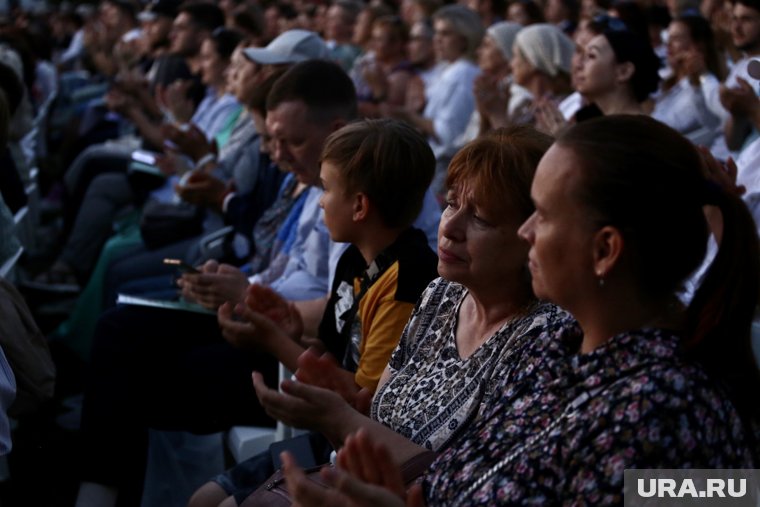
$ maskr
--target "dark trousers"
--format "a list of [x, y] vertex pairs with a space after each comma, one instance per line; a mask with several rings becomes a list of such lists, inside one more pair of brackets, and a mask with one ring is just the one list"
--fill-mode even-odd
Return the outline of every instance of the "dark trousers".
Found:
[[216, 432], [234, 425], [274, 425], [258, 404], [251, 382], [251, 371], [262, 371], [270, 386], [277, 385], [277, 361], [266, 354], [235, 349], [223, 339], [214, 316], [171, 310], [121, 305], [105, 313], [100, 319], [96, 331], [82, 414], [83, 462], [83, 480], [119, 488], [120, 505], [139, 505], [146, 463], [149, 428], [200, 433]]

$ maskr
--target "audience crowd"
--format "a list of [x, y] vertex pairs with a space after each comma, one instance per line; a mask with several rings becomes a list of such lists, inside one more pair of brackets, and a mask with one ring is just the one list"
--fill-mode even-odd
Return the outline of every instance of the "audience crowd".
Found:
[[[68, 430], [77, 434], [76, 507], [150, 505], [148, 482], [168, 479], [154, 468], [154, 430], [212, 434], [238, 426], [287, 426], [302, 432], [223, 470], [214, 467], [182, 493], [178, 505], [219, 507], [269, 505], [278, 494], [301, 506], [622, 504], [624, 469], [760, 469], [760, 353], [760, 243], [760, 0], [317, 0], [102, 0], [12, 6], [0, 23], [0, 405], [0, 461], [33, 414], [67, 411]], [[54, 369], [48, 344], [70, 351], [83, 378], [80, 397], [52, 396]], [[44, 339], [33, 318], [46, 315], [41, 300], [62, 307]], [[182, 473], [181, 444], [165, 456]]]

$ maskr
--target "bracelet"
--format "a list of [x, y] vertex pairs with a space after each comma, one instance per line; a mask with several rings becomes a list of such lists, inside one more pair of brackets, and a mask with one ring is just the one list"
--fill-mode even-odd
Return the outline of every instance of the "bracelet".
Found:
[[208, 153], [201, 158], [196, 162], [195, 167], [196, 169], [201, 168], [210, 162], [216, 162], [217, 158], [215, 154], [213, 153]]

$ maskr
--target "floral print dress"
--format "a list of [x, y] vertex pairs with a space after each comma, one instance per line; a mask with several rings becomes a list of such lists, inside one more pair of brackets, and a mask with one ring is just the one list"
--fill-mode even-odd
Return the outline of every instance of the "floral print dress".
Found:
[[525, 356], [518, 375], [503, 383], [501, 391], [485, 404], [489, 409], [476, 424], [435, 461], [425, 478], [424, 485], [428, 506], [489, 505], [597, 505], [622, 504], [623, 470], [630, 468], [753, 468], [753, 460], [738, 413], [720, 388], [708, 379], [703, 369], [682, 359], [678, 352], [678, 337], [670, 331], [649, 328], [616, 336], [589, 354], [577, 354], [582, 336], [578, 324], [569, 319], [546, 329], [533, 356]]
[[439, 277], [429, 285], [415, 309], [389, 362], [391, 377], [378, 390], [372, 402], [372, 417], [417, 444], [436, 451], [443, 449], [452, 438], [483, 411], [483, 399], [490, 399], [501, 383], [515, 370], [523, 355], [531, 355], [536, 339], [549, 323], [564, 319], [569, 315], [551, 303], [537, 302], [520, 315], [508, 321], [469, 357], [462, 359], [457, 348], [456, 333], [461, 305], [468, 293], [466, 287]]

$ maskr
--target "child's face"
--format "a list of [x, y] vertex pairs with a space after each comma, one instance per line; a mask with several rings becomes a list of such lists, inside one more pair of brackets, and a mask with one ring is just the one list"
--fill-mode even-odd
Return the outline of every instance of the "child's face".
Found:
[[320, 199], [320, 206], [324, 211], [324, 221], [329, 231], [332, 240], [338, 242], [352, 242], [356, 225], [354, 217], [356, 194], [347, 192], [345, 179], [340, 170], [330, 161], [323, 161], [321, 165], [320, 178], [324, 191]]

